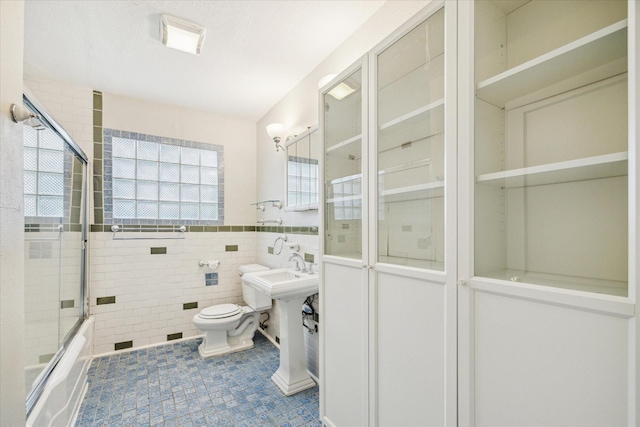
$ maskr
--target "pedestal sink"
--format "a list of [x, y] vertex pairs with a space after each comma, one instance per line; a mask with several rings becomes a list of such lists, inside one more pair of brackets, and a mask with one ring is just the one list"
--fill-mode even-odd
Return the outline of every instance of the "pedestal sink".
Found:
[[285, 395], [289, 396], [315, 386], [315, 383], [307, 373], [307, 369], [301, 313], [302, 304], [306, 298], [318, 292], [319, 288], [319, 278], [317, 274], [304, 273], [286, 268], [259, 272], [247, 273], [242, 276], [243, 283], [256, 289], [268, 295], [278, 301], [278, 310], [280, 318], [280, 365], [277, 371], [271, 376], [274, 382]]

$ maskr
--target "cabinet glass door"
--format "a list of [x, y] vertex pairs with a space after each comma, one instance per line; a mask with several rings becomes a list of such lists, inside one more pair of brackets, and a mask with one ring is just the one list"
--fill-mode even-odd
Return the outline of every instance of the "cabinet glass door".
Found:
[[379, 262], [443, 271], [444, 267], [444, 59], [444, 9], [441, 9], [377, 56], [377, 158], [378, 190], [378, 258]]
[[338, 83], [324, 95], [325, 200], [325, 254], [358, 259], [362, 258], [362, 148], [362, 70], [360, 69]]
[[628, 244], [627, 161], [628, 157], [627, 58], [627, 1], [550, 2], [533, 0], [524, 4], [518, 1], [475, 2], [475, 11], [475, 276], [622, 296], [627, 296]]

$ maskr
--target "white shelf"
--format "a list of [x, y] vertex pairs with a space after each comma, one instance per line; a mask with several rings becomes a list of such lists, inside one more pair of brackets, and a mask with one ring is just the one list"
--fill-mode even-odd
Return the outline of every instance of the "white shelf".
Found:
[[[477, 97], [499, 107], [504, 107], [506, 102], [536, 91], [613, 61], [627, 56], [627, 20], [625, 19], [595, 32], [543, 55], [481, 82], [477, 85], [476, 92]], [[626, 62], [623, 69], [615, 70], [615, 74], [626, 72]]]
[[527, 284], [545, 286], [551, 287], [618, 296], [627, 296], [628, 283], [626, 282], [603, 279], [561, 275], [536, 272], [507, 269], [503, 269], [484, 274], [479, 274], [478, 277], [507, 281], [513, 284]]
[[378, 171], [378, 175], [392, 174], [393, 173], [401, 172], [412, 169], [431, 165], [431, 158], [423, 159], [408, 162], [403, 164], [385, 168]]
[[444, 182], [435, 182], [403, 187], [380, 191], [379, 196], [380, 199], [384, 198], [385, 203], [411, 200], [424, 199], [438, 197], [442, 197], [444, 194]]
[[355, 136], [346, 140], [339, 142], [327, 148], [326, 151], [328, 153], [335, 150], [343, 147], [348, 146], [348, 145], [361, 140], [362, 136], [363, 135], [359, 134]]
[[476, 176], [476, 182], [480, 184], [508, 188], [542, 185], [612, 177], [627, 175], [628, 153], [624, 152], [616, 153], [536, 166], [480, 175]]
[[326, 199], [326, 203], [332, 203], [348, 201], [357, 200], [361, 200], [363, 195], [359, 194], [357, 195], [353, 195], [338, 197], [330, 198]]
[[444, 105], [444, 99], [439, 99], [439, 100], [419, 108], [401, 116], [381, 124], [379, 128], [380, 133], [383, 135], [387, 132], [395, 130], [394, 128], [403, 125], [412, 125], [428, 119], [431, 114], [438, 108], [442, 109]]

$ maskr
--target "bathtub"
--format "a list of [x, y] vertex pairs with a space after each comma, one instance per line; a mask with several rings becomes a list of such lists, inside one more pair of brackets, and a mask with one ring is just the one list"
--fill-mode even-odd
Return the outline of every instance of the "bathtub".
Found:
[[26, 427], [63, 426], [70, 426], [74, 424], [80, 406], [87, 388], [87, 373], [90, 365], [93, 336], [93, 328], [94, 320], [92, 316], [85, 320], [53, 371], [41, 395], [26, 421]]

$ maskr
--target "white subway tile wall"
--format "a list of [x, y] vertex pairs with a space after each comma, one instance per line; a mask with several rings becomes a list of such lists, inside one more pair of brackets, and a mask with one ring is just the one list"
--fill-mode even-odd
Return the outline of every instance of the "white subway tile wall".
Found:
[[[175, 234], [151, 233], [154, 240], [112, 240], [112, 233], [99, 232], [91, 234], [91, 287], [90, 312], [96, 317], [95, 330], [94, 355], [112, 352], [116, 343], [132, 340], [134, 348], [168, 341], [167, 335], [181, 333], [184, 338], [201, 335], [192, 322], [192, 318], [200, 309], [214, 304], [231, 303], [242, 303], [241, 280], [238, 273], [238, 266], [255, 262], [256, 232], [185, 233], [185, 239], [156, 239], [163, 236], [175, 236]], [[210, 268], [198, 266], [199, 260], [221, 260], [218, 269], [218, 285], [206, 286], [205, 274], [213, 272]], [[115, 296], [117, 303], [97, 305], [97, 297]], [[151, 254], [150, 247], [166, 247], [166, 254]], [[198, 302], [198, 308], [183, 310], [184, 303]], [[229, 245], [237, 245], [238, 251], [229, 252], [224, 248]]]

